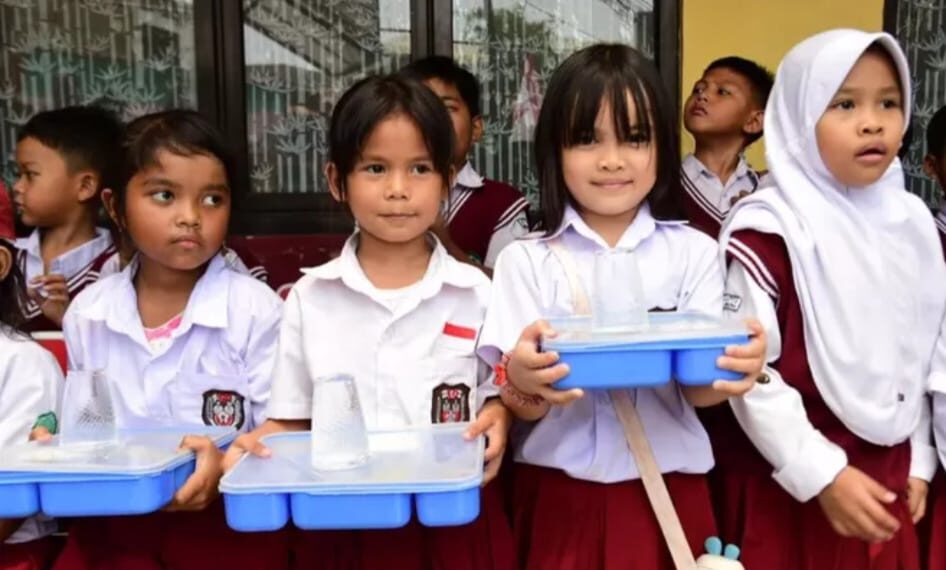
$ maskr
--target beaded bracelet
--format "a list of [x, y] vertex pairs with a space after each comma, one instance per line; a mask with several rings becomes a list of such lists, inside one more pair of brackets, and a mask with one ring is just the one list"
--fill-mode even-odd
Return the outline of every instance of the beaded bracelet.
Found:
[[544, 403], [544, 398], [536, 394], [527, 394], [518, 389], [509, 381], [507, 368], [510, 360], [510, 353], [505, 353], [502, 357], [499, 363], [494, 366], [494, 384], [500, 388], [500, 392], [517, 404], [524, 406], [536, 406]]

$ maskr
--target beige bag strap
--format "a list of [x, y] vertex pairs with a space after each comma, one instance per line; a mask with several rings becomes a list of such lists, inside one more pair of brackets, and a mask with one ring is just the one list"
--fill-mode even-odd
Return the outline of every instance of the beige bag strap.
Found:
[[[660, 469], [655, 458], [636, 407], [627, 390], [610, 390], [609, 395], [617, 415], [622, 425], [627, 443], [631, 451], [639, 471], [648, 498], [677, 570], [696, 570], [697, 566]], [[547, 242], [548, 246], [564, 268], [568, 280], [575, 314], [591, 315], [590, 299], [580, 279], [578, 269], [573, 257], [558, 237]]]

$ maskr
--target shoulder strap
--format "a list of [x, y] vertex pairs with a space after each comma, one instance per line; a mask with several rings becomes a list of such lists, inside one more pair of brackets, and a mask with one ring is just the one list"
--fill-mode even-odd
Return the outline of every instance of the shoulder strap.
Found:
[[[647, 438], [641, 419], [627, 390], [610, 390], [609, 395], [623, 428], [626, 440], [636, 463], [647, 495], [677, 570], [696, 570], [696, 563], [660, 469]], [[586, 291], [580, 280], [578, 268], [573, 257], [558, 237], [547, 242], [549, 248], [564, 268], [570, 288], [574, 309], [577, 314], [586, 315], [591, 313], [591, 304]]]

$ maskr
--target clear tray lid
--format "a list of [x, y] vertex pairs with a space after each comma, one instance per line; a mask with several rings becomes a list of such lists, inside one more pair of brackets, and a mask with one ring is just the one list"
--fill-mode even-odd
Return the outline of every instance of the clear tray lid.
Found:
[[194, 456], [193, 452], [179, 447], [185, 435], [201, 435], [210, 437], [218, 446], [228, 445], [237, 436], [233, 428], [218, 428], [206, 426], [196, 426], [191, 428], [166, 428], [143, 430], [119, 430], [117, 439], [110, 441], [86, 441], [78, 440], [62, 441], [57, 436], [48, 442], [29, 442], [0, 450], [0, 482], [13, 480], [12, 473], [30, 473], [30, 477], [38, 480], [48, 476], [91, 475], [140, 476], [154, 474], [182, 465]]
[[648, 326], [644, 328], [625, 328], [593, 329], [591, 317], [578, 316], [548, 319], [549, 323], [556, 332], [558, 336], [542, 339], [543, 348], [551, 350], [622, 346], [658, 343], [686, 343], [744, 336], [750, 334], [743, 321], [715, 317], [693, 312], [650, 313]]
[[469, 423], [428, 426], [398, 430], [368, 432], [369, 459], [364, 465], [352, 469], [332, 471], [316, 471], [310, 462], [311, 432], [295, 432], [270, 435], [261, 440], [273, 452], [267, 459], [246, 454], [232, 470], [223, 477], [220, 487], [221, 492], [233, 494], [276, 493], [301, 493], [321, 495], [438, 492], [461, 490], [479, 486], [483, 476], [484, 437], [469, 441], [463, 437]]

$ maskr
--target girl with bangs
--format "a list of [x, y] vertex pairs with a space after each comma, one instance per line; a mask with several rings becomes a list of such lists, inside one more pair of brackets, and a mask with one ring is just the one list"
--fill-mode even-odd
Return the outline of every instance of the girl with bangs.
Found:
[[[577, 570], [611, 568], [650, 570], [674, 568], [671, 556], [663, 540], [608, 392], [559, 391], [550, 386], [569, 372], [554, 351], [539, 352], [540, 338], [555, 334], [543, 317], [575, 313], [586, 298], [596, 253], [612, 250], [633, 250], [640, 266], [645, 304], [652, 311], [694, 311], [719, 316], [723, 309], [723, 277], [714, 240], [687, 226], [676, 202], [680, 181], [675, 117], [655, 66], [634, 49], [621, 45], [595, 45], [577, 52], [563, 62], [551, 78], [536, 129], [536, 154], [543, 208], [542, 232], [510, 245], [498, 256], [489, 308], [480, 338], [479, 351], [509, 381], [502, 385], [502, 400], [525, 424], [515, 439], [515, 532], [522, 560], [528, 569]], [[753, 339], [745, 346], [729, 347], [719, 366], [745, 374], [743, 380], [688, 388], [675, 383], [630, 391], [694, 554], [716, 529], [704, 474], [714, 465], [709, 440], [694, 411], [694, 406], [712, 406], [752, 389], [764, 365], [765, 340], [763, 331], [753, 325]]]

